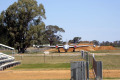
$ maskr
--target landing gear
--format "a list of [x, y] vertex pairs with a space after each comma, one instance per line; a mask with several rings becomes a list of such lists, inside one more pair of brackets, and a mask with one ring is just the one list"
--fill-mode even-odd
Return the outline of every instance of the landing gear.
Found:
[[73, 48], [73, 52], [75, 52], [75, 48]]
[[58, 51], [60, 54], [60, 49], [58, 47]]
[[65, 52], [67, 52], [67, 49], [65, 49]]

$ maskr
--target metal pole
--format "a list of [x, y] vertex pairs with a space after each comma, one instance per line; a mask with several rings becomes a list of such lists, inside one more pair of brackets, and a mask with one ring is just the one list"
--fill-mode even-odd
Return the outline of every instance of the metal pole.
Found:
[[21, 61], [23, 59], [23, 55], [21, 55]]
[[44, 54], [44, 64], [45, 62], [45, 52]]
[[89, 63], [90, 62], [86, 61], [86, 65], [87, 71], [87, 80], [89, 80]]
[[88, 61], [88, 52], [86, 52], [86, 61]]

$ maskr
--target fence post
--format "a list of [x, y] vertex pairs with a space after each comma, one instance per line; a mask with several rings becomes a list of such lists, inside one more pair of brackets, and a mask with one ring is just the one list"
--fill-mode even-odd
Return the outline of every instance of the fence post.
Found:
[[81, 53], [82, 58], [84, 58], [84, 50], [82, 50]]
[[84, 61], [75, 61], [77, 62], [72, 62], [71, 65], [71, 80], [86, 80], [86, 62]]
[[88, 61], [88, 52], [86, 52], [86, 61]]
[[96, 76], [96, 80], [102, 80], [102, 62], [101, 61], [97, 61], [96, 64], [97, 64], [96, 68], [97, 66], [97, 70], [96, 73], [97, 71]]
[[89, 80], [89, 62], [87, 60], [86, 65], [86, 70], [87, 76], [87, 80]]

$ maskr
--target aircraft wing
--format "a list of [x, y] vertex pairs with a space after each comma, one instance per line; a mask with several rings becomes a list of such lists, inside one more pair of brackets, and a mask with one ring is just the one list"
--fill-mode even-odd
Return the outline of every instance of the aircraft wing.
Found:
[[49, 47], [53, 48], [58, 47], [62, 48], [64, 46], [42, 46], [45, 47]]
[[78, 46], [75, 47], [84, 47], [93, 46], [91, 45], [80, 45]]
[[[69, 48], [88, 47], [88, 46], [92, 46], [92, 45], [79, 45], [79, 46], [76, 45], [75, 46], [69, 46]], [[94, 45], [93, 46], [94, 46]]]
[[63, 48], [63, 46], [47, 46], [50, 48]]
[[39, 47], [43, 47], [54, 48], [63, 48], [63, 46], [56, 46], [44, 45], [36, 45], [36, 47], [41, 48]]
[[[63, 48], [63, 46], [58, 46], [58, 48]], [[57, 47], [57, 46], [56, 45], [56, 47]]]
[[76, 46], [69, 46], [69, 48], [74, 48]]

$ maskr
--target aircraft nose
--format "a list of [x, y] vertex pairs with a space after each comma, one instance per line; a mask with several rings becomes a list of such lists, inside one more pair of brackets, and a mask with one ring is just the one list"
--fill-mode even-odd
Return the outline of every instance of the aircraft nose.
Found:
[[93, 45], [93, 47], [96, 47], [96, 45]]
[[69, 46], [68, 45], [64, 45], [64, 49], [69, 49]]

